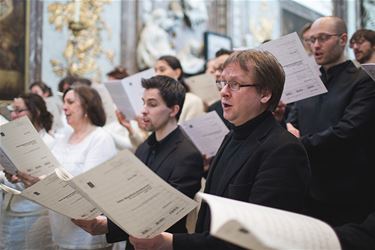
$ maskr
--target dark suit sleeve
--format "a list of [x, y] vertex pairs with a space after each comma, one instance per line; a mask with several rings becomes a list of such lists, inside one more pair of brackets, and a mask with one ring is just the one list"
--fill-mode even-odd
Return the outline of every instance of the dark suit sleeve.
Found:
[[362, 250], [371, 250], [375, 249], [375, 211], [361, 224], [349, 224], [335, 228], [335, 231], [340, 241], [343, 250], [361, 249]]
[[106, 239], [108, 243], [113, 243], [126, 240], [128, 239], [129, 235], [125, 232], [123, 230], [110, 220], [108, 218], [108, 225], [107, 223], [108, 228], [108, 232], [106, 235]]
[[[228, 190], [230, 197], [237, 198], [243, 197], [244, 192], [249, 194], [247, 201], [258, 204], [296, 212], [303, 212], [305, 199], [310, 175], [308, 159], [305, 151], [302, 145], [293, 137], [293, 142], [284, 144], [280, 146], [275, 146], [277, 142], [269, 147], [275, 149], [269, 153], [266, 147], [257, 160], [260, 164], [254, 182], [241, 185], [230, 185]], [[228, 250], [243, 249], [234, 245], [210, 236], [208, 232], [186, 235], [188, 234], [174, 234], [173, 245], [173, 250], [186, 250], [190, 249], [199, 250]]]
[[290, 123], [295, 127], [298, 129], [299, 125], [298, 124], [298, 105], [297, 107], [296, 103], [291, 104], [293, 105], [289, 105], [289, 111], [287, 115], [286, 116], [286, 123]]
[[353, 90], [353, 95], [349, 104], [345, 109], [341, 119], [336, 123], [324, 130], [317, 133], [305, 135], [306, 136], [301, 137], [301, 141], [309, 152], [316, 147], [323, 146], [328, 149], [331, 145], [339, 145], [346, 140], [351, 138], [367, 127], [373, 116], [369, 114], [374, 114], [375, 110], [375, 83], [368, 77], [363, 77], [355, 86]]
[[186, 195], [191, 198], [194, 198], [195, 195], [199, 190], [201, 186], [201, 179], [203, 175], [203, 159], [201, 155], [198, 151], [192, 153], [192, 146], [190, 145], [187, 147], [181, 147], [178, 151], [174, 153], [176, 158], [176, 163], [173, 167], [173, 171], [168, 179], [168, 183], [178, 190]]
[[[261, 164], [252, 186], [248, 201], [257, 204], [281, 209], [299, 213], [304, 212], [307, 193], [310, 176], [310, 169], [307, 155], [302, 145], [298, 142], [294, 142], [279, 147], [275, 146], [275, 150], [268, 153], [267, 156], [260, 159]], [[244, 192], [239, 189], [235, 191], [233, 186], [233, 192]]]

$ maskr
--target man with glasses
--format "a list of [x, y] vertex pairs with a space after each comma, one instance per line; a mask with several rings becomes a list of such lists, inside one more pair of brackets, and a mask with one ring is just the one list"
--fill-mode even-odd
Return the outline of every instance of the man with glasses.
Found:
[[[285, 75], [282, 67], [271, 53], [251, 50], [233, 52], [225, 62], [222, 73], [217, 83], [221, 91], [221, 98], [224, 114], [224, 118], [233, 124], [233, 128], [224, 140], [216, 156], [212, 161], [204, 192], [224, 197], [297, 212], [304, 212], [304, 198], [306, 194], [309, 175], [308, 159], [302, 145], [289, 133], [278, 124], [271, 112], [278, 103], [283, 90]], [[209, 235], [210, 213], [206, 204], [202, 204], [197, 221], [196, 234], [175, 234], [163, 233], [150, 240], [130, 239], [137, 249], [187, 249], [204, 250], [238, 249], [238, 247], [213, 237]]]
[[351, 61], [346, 59], [344, 52], [347, 41], [347, 30], [344, 21], [337, 17], [323, 17], [318, 19], [311, 25], [309, 41], [316, 61], [320, 66], [321, 78], [327, 89], [327, 93], [296, 102], [288, 117], [290, 131], [300, 138], [309, 156], [312, 174], [312, 179], [310, 189], [311, 215], [327, 222], [333, 226], [338, 226], [350, 222], [362, 222], [374, 209], [373, 199], [375, 194], [374, 155], [373, 151], [375, 102], [375, 84], [365, 72], [357, 68]]
[[375, 31], [366, 29], [361, 29], [356, 31], [353, 35], [350, 40], [350, 48], [352, 48], [356, 59], [358, 62], [362, 64], [367, 63], [375, 63]]

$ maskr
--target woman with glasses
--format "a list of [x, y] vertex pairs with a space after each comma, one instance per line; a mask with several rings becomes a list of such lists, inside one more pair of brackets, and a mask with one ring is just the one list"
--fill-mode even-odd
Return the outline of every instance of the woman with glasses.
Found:
[[[5, 193], [2, 208], [1, 226], [4, 249], [15, 249], [19, 250], [26, 249], [54, 249], [51, 238], [51, 234], [48, 213], [46, 209], [34, 203], [19, 196], [14, 196], [9, 193]], [[51, 148], [54, 143], [54, 138], [48, 133], [52, 126], [53, 116], [48, 112], [43, 98], [36, 94], [31, 93], [22, 95], [14, 99], [13, 103], [8, 107], [11, 112], [11, 119], [13, 120], [24, 116], [28, 117], [46, 144]], [[26, 186], [15, 176], [6, 174], [7, 180], [5, 180], [7, 185], [19, 190], [23, 190]]]
[[155, 65], [155, 69], [156, 75], [161, 75], [170, 77], [177, 80], [183, 84], [186, 90], [186, 95], [181, 114], [179, 119], [179, 123], [184, 121], [189, 120], [200, 115], [204, 113], [205, 109], [203, 101], [197, 96], [189, 91], [189, 87], [186, 84], [183, 78], [184, 73], [179, 59], [173, 56], [167, 55], [168, 56], [163, 56], [158, 59]]

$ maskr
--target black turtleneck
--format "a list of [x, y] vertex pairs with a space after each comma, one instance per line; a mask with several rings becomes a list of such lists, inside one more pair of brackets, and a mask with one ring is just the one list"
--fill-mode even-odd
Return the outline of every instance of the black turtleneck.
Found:
[[220, 155], [215, 156], [219, 157], [216, 162], [216, 166], [211, 166], [213, 172], [211, 176], [211, 180], [210, 183], [214, 184], [209, 187], [208, 193], [212, 194], [216, 194], [218, 186], [214, 183], [220, 183], [223, 176], [226, 176], [226, 170], [232, 166], [233, 159], [237, 158], [236, 152], [240, 149], [243, 144], [261, 122], [265, 120], [267, 117], [272, 116], [271, 111], [266, 111], [254, 118], [239, 126], [233, 127], [230, 136], [229, 140], [222, 152], [224, 152]]

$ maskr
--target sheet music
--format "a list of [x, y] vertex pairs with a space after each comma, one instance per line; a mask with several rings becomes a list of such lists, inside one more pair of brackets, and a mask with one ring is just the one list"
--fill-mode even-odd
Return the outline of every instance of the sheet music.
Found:
[[117, 119], [115, 113], [115, 105], [109, 93], [107, 88], [103, 85], [105, 84], [93, 84], [92, 87], [97, 90], [102, 100], [104, 111], [105, 109], [106, 117], [106, 124], [108, 124], [112, 122], [117, 122]]
[[116, 105], [118, 110], [125, 114], [126, 118], [129, 120], [135, 120], [136, 116], [140, 114], [143, 108], [143, 103], [142, 99], [144, 90], [140, 83], [142, 78], [146, 79], [151, 77], [155, 74], [153, 69], [149, 69], [136, 74], [132, 75], [121, 80], [115, 80], [109, 81], [104, 83], [106, 88], [107, 88], [111, 97], [113, 101]]
[[281, 99], [286, 104], [304, 99], [327, 92], [327, 90], [317, 74], [316, 65], [314, 67], [313, 63], [304, 50], [303, 46], [296, 32], [295, 32], [266, 43], [259, 46], [259, 49], [268, 51], [275, 56], [283, 67], [286, 75], [284, 90]]
[[185, 80], [187, 85], [190, 87], [190, 91], [198, 96], [208, 105], [210, 105], [220, 99], [220, 93], [216, 85], [214, 76], [210, 74], [201, 74], [196, 76], [190, 77]]
[[5, 170], [9, 173], [16, 173], [17, 169], [17, 168], [9, 158], [0, 146], [0, 170]]
[[365, 64], [361, 64], [361, 66], [370, 77], [375, 81], [375, 63], [367, 63]]
[[52, 154], [28, 118], [25, 116], [0, 126], [0, 147], [2, 148], [2, 152], [6, 154], [7, 158], [12, 162], [12, 165], [7, 164], [4, 155], [0, 157], [0, 160], [4, 160], [1, 164], [8, 173], [15, 174], [15, 170], [14, 165], [19, 170], [34, 176], [39, 176], [51, 173], [54, 169], [59, 167], [59, 163]]
[[285, 211], [224, 198], [208, 194], [198, 193], [198, 195], [209, 204], [211, 215], [211, 226], [210, 233], [215, 236], [222, 239], [245, 248], [254, 250], [273, 249], [341, 249], [338, 239], [332, 228], [325, 223], [311, 217]]
[[89, 197], [103, 213], [130, 235], [140, 238], [151, 238], [164, 231], [186, 215], [196, 206], [195, 202], [169, 185], [146, 166], [128, 150], [124, 150], [119, 153], [112, 159], [88, 171], [73, 178], [73, 182], [77, 188], [81, 190], [81, 193]]
[[225, 136], [229, 131], [221, 119], [218, 115], [216, 111], [212, 111], [190, 120], [184, 122], [180, 124], [181, 127], [191, 140], [201, 153], [209, 158], [216, 155], [216, 153], [222, 142]]
[[[59, 178], [55, 171], [42, 180], [22, 191], [20, 195], [39, 204], [56, 212], [66, 216], [70, 218], [81, 219], [92, 219], [101, 214], [101, 212], [92, 204], [89, 201], [82, 197], [80, 193], [70, 186], [68, 181], [65, 181]], [[5, 188], [1, 188], [5, 191], [10, 191]], [[9, 187], [6, 188], [10, 189]]]

